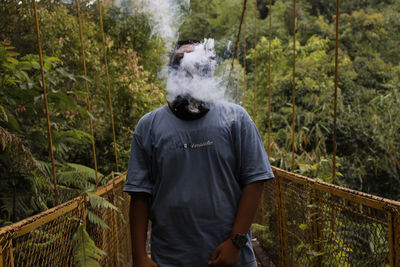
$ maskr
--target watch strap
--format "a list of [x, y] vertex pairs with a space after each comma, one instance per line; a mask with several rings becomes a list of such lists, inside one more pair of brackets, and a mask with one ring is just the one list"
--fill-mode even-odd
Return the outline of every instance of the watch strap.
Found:
[[247, 236], [246, 234], [236, 233], [232, 233], [230, 236], [230, 238], [233, 244], [238, 248], [242, 248], [246, 245], [247, 241]]

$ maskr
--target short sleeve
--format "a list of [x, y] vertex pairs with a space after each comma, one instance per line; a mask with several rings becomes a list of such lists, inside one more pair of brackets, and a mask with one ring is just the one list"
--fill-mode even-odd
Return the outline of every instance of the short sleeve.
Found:
[[264, 146], [258, 131], [255, 125], [245, 110], [244, 109], [238, 126], [237, 143], [237, 150], [239, 155], [240, 173], [239, 181], [241, 185], [246, 185], [253, 182], [261, 180], [266, 180], [274, 177]]
[[146, 143], [144, 143], [140, 135], [135, 132], [132, 139], [131, 150], [127, 173], [127, 179], [123, 191], [128, 193], [141, 192], [152, 194], [153, 187], [153, 183], [151, 179], [151, 155], [149, 155], [149, 151], [146, 147]]

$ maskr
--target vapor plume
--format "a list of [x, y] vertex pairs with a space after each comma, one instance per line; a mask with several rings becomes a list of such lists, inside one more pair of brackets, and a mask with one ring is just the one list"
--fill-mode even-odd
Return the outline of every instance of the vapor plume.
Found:
[[215, 69], [217, 65], [215, 57], [214, 43], [214, 39], [204, 39], [204, 42], [196, 45], [194, 51], [189, 53], [185, 53], [178, 68], [170, 68], [168, 77], [167, 88], [167, 99], [170, 103], [178, 96], [184, 96], [189, 97], [206, 102], [212, 102], [218, 100], [223, 100], [225, 97], [225, 85], [222, 79], [214, 75]]

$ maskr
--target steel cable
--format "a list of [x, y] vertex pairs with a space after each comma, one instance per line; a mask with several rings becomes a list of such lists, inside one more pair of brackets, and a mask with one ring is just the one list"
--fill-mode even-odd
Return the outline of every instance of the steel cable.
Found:
[[[92, 149], [94, 164], [95, 171], [96, 187], [98, 186], [98, 170], [96, 154], [95, 141], [94, 135], [93, 122], [91, 116], [90, 117], [91, 110], [90, 95], [88, 86], [88, 82], [85, 78], [84, 81], [85, 87], [87, 94], [86, 100], [87, 104], [87, 110], [89, 114], [90, 133], [92, 138]], [[79, 29], [79, 34], [81, 46], [81, 53], [83, 70], [83, 74], [86, 78], [87, 74], [86, 59], [85, 54], [85, 50], [83, 38], [82, 27], [82, 22], [80, 10], [79, 0], [75, 0], [75, 2], [77, 10], [77, 17]]]
[[39, 54], [39, 58], [41, 70], [41, 76], [43, 91], [45, 105], [47, 125], [48, 132], [49, 150], [51, 159], [52, 169], [53, 182], [56, 205], [59, 205], [59, 196], [57, 188], [57, 182], [54, 156], [52, 136], [51, 127], [48, 104], [46, 84], [45, 80], [44, 71], [43, 59], [41, 42], [40, 35], [39, 22], [38, 17], [38, 13], [36, 4], [36, 0], [32, 0], [33, 4], [35, 18], [37, 38], [38, 50]]
[[110, 116], [112, 129], [113, 137], [113, 143], [115, 159], [117, 173], [119, 171], [118, 162], [117, 146], [115, 130], [114, 121], [114, 120], [111, 97], [110, 84], [110, 79], [108, 65], [107, 54], [106, 49], [106, 45], [104, 31], [102, 13], [102, 1], [100, 0], [99, 3], [99, 9], [100, 27], [102, 40], [104, 57], [105, 69], [107, 80], [108, 101], [109, 102]]
[[291, 159], [291, 171], [294, 171], [295, 165], [295, 119], [296, 115], [295, 110], [295, 100], [296, 84], [295, 80], [296, 72], [296, 18], [296, 0], [293, 0], [293, 26], [292, 24], [293, 30], [293, 59], [292, 80], [292, 124], [291, 145], [291, 150], [292, 154]]
[[336, 164], [337, 142], [337, 101], [338, 79], [338, 57], [339, 35], [339, 0], [336, 0], [336, 20], [335, 51], [335, 64], [334, 97], [334, 111], [333, 142], [333, 146], [332, 167], [332, 182], [333, 184], [337, 184], [336, 177]]

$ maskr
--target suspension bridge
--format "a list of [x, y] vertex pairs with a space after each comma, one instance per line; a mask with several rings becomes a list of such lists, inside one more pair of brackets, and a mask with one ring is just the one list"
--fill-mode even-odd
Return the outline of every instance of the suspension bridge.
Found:
[[[269, 241], [261, 244], [268, 258], [268, 262], [261, 262], [261, 266], [392, 266], [400, 266], [400, 202], [375, 196], [336, 185], [336, 115], [338, 75], [338, 54], [339, 0], [336, 0], [336, 27], [334, 117], [334, 140], [332, 172], [333, 185], [284, 170], [272, 167], [276, 178], [266, 184], [255, 223], [254, 231], [255, 237]], [[44, 99], [45, 105], [54, 190], [57, 205], [53, 208], [0, 229], [0, 267], [11, 266], [75, 266], [74, 256], [77, 249], [82, 249], [81, 253], [92, 253], [76, 245], [74, 237], [83, 238], [82, 227], [87, 231], [97, 247], [105, 252], [94, 255], [101, 266], [129, 266], [132, 262], [132, 254], [128, 216], [130, 196], [122, 192], [124, 176], [118, 176], [102, 186], [98, 182], [96, 153], [92, 118], [89, 119], [92, 141], [93, 163], [96, 174], [97, 187], [93, 194], [104, 198], [119, 209], [103, 209], [89, 205], [93, 196], [83, 195], [64, 203], [59, 203], [55, 165], [43, 62], [38, 14], [35, 0], [31, 3], [34, 11]], [[103, 45], [103, 57], [107, 83], [111, 125], [113, 134], [113, 146], [115, 158], [115, 171], [119, 169], [110, 89], [111, 81], [109, 76], [102, 17], [101, 1], [99, 3], [100, 26]], [[293, 0], [293, 88], [292, 151], [291, 170], [294, 170], [294, 147], [296, 68], [296, 0]], [[81, 44], [82, 73], [86, 76], [85, 48], [83, 38], [79, 1], [75, 1]], [[245, 35], [246, 0], [244, 0], [242, 13], [235, 45], [236, 57], [239, 57], [238, 48], [243, 23]], [[107, 224], [108, 228], [101, 228], [87, 220], [88, 208]], [[268, 93], [268, 118], [271, 110], [271, 83], [269, 80]], [[90, 98], [87, 96], [87, 110], [91, 110]], [[268, 130], [268, 144], [272, 139]], [[268, 73], [271, 71], [270, 56]], [[85, 80], [85, 87], [88, 91], [88, 84]], [[268, 42], [271, 48], [271, 35]], [[257, 105], [255, 96], [253, 105]], [[272, 23], [270, 19], [269, 24], [270, 30]]]

